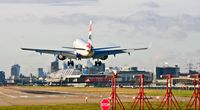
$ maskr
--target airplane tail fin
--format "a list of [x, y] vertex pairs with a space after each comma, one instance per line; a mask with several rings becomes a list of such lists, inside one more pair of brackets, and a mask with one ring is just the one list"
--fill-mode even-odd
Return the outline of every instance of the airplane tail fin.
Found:
[[89, 38], [87, 39], [92, 39], [92, 21], [90, 19], [89, 30], [88, 36]]
[[92, 21], [90, 20], [89, 28], [88, 39], [87, 46], [89, 51], [90, 50], [92, 49], [92, 40], [91, 42], [92, 38]]

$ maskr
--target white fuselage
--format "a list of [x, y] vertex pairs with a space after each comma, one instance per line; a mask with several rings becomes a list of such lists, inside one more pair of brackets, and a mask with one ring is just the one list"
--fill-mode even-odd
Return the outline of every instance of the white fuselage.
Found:
[[87, 58], [92, 57], [93, 53], [93, 51], [87, 47], [87, 42], [81, 39], [76, 39], [73, 43], [73, 47], [76, 48], [81, 48], [86, 50], [83, 50], [75, 49], [75, 51], [74, 51], [76, 55], [81, 55], [81, 57], [83, 57]]

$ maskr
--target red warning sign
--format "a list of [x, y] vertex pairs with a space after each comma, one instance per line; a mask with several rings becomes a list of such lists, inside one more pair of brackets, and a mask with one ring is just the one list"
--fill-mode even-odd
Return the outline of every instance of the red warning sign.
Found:
[[110, 108], [110, 102], [108, 98], [104, 98], [103, 100], [102, 98], [101, 105], [101, 109], [104, 110], [109, 110]]

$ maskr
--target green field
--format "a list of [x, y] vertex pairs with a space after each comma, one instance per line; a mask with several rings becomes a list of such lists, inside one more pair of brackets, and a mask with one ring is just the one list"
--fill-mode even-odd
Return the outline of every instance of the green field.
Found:
[[[21, 106], [8, 106], [0, 107], [0, 110], [101, 110], [100, 105], [101, 104], [88, 104], [85, 103], [81, 104], [68, 104], [52, 105], [37, 105]], [[126, 110], [129, 110], [131, 106], [131, 103], [123, 103]], [[153, 109], [156, 110], [156, 109], [160, 103], [155, 102], [157, 103], [152, 103]], [[185, 108], [186, 103], [180, 103], [181, 110], [184, 110]], [[119, 110], [119, 106], [118, 107], [117, 105], [118, 109]], [[146, 106], [145, 109], [147, 109]]]
[[[58, 91], [73, 92], [85, 93], [102, 94], [110, 94], [111, 92], [111, 88], [101, 88], [85, 87], [81, 88], [71, 87], [47, 87], [41, 86], [43, 87], [39, 86], [26, 86], [23, 88], [35, 89], [46, 90]], [[122, 94], [125, 95], [136, 95], [138, 91], [138, 89], [137, 88], [133, 89], [134, 88], [117, 88], [117, 94], [122, 95]], [[151, 96], [163, 96], [165, 94], [165, 90], [163, 89], [145, 89], [145, 91], [146, 95]], [[193, 90], [173, 90], [174, 95], [178, 97], [180, 96], [183, 97], [191, 97], [191, 96], [193, 92]]]
[[[78, 103], [74, 103], [72, 104], [60, 104], [54, 105], [50, 104], [44, 105], [20, 105], [4, 106], [0, 106], [0, 110], [101, 110], [100, 107], [100, 103], [84, 103], [76, 104]], [[90, 93], [99, 95], [102, 94], [110, 94], [111, 92], [111, 88], [101, 88], [85, 87], [81, 88], [69, 87], [46, 87], [34, 86], [36, 87], [30, 86], [27, 86], [23, 87], [19, 87], [24, 89], [33, 90], [52, 91], [61, 91], [65, 92], [82, 93]], [[134, 88], [117, 88], [117, 93], [119, 96], [122, 95], [131, 95], [135, 96], [137, 94], [138, 90], [137, 88], [133, 89]], [[164, 96], [165, 92], [165, 90], [155, 89], [145, 89], [145, 92], [147, 96]], [[173, 90], [174, 95], [177, 97], [191, 97], [193, 91], [191, 90]], [[161, 103], [156, 100], [152, 101], [151, 100], [152, 107], [153, 105], [154, 110], [159, 107], [157, 106]], [[124, 105], [126, 110], [129, 110], [131, 106], [132, 103], [130, 102], [125, 102]], [[181, 106], [181, 110], [184, 110], [188, 102], [179, 102], [180, 106]]]

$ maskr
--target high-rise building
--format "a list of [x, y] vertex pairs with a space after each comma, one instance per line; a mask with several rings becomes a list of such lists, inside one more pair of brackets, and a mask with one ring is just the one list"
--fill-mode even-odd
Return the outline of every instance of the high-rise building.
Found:
[[[91, 67], [84, 68], [84, 72], [86, 72], [89, 74], [104, 74], [105, 70], [105, 63], [100, 64], [102, 65], [96, 66], [94, 65]], [[91, 66], [91, 65], [90, 64], [90, 66]], [[87, 71], [86, 70], [87, 68]], [[86, 73], [84, 73], [84, 74], [85, 74]]]
[[161, 77], [159, 76], [163, 75], [170, 74], [177, 77], [180, 75], [180, 69], [177, 64], [176, 66], [175, 64], [175, 67], [156, 67], [156, 79], [160, 79]]
[[20, 76], [20, 65], [18, 64], [14, 64], [11, 68], [11, 76], [13, 76], [17, 78]]
[[38, 68], [38, 77], [42, 77], [42, 78], [46, 77], [46, 75], [43, 69], [44, 68]]
[[5, 72], [0, 70], [0, 85], [5, 83]]
[[98, 71], [102, 73], [106, 72], [105, 71], [105, 63], [102, 63], [98, 68], [100, 69]]
[[59, 70], [59, 62], [57, 58], [55, 61], [51, 62], [51, 73], [55, 72]]

